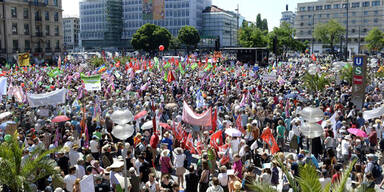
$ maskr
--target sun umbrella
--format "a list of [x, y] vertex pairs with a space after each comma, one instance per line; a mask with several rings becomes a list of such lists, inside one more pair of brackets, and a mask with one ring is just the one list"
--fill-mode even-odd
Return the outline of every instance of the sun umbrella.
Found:
[[356, 136], [361, 137], [368, 137], [368, 135], [362, 130], [355, 128], [351, 128], [347, 130], [348, 132]]
[[125, 140], [133, 135], [134, 131], [134, 129], [133, 125], [125, 124], [121, 125], [118, 125], [114, 126], [113, 131], [112, 129], [112, 134], [117, 138], [121, 140]]
[[169, 103], [165, 105], [165, 109], [173, 109], [177, 107], [177, 104], [175, 103]]
[[145, 116], [145, 114], [146, 116], [148, 112], [144, 110], [138, 113], [134, 116], [134, 120], [140, 119], [141, 118]]
[[306, 137], [311, 139], [313, 138], [320, 137], [323, 133], [323, 129], [320, 124], [314, 123], [304, 123], [300, 128], [301, 133]]
[[7, 126], [9, 124], [16, 124], [16, 122], [12, 121], [7, 121], [0, 124], [0, 129], [4, 130]]
[[70, 120], [70, 118], [64, 115], [59, 115], [61, 116], [57, 116], [50, 121], [54, 123], [64, 122]]
[[12, 115], [12, 113], [10, 112], [4, 112], [0, 114], [0, 120], [1, 120], [8, 117]]
[[146, 130], [154, 128], [153, 127], [153, 122], [152, 121], [148, 121], [144, 123], [141, 127], [142, 130]]
[[233, 137], [240, 137], [242, 134], [240, 130], [233, 128], [229, 128], [225, 130], [225, 134], [226, 134]]

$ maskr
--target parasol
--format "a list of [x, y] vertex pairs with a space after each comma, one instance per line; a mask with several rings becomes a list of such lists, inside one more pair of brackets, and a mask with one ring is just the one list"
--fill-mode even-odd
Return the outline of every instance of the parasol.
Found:
[[368, 137], [368, 135], [362, 130], [355, 128], [351, 128], [347, 130], [348, 132], [356, 136], [361, 137]]
[[141, 118], [145, 116], [145, 114], [146, 116], [148, 112], [144, 110], [138, 113], [134, 116], [134, 120], [136, 121], [136, 120]]
[[70, 118], [64, 115], [59, 115], [61, 116], [57, 116], [52, 119], [51, 122], [56, 123], [68, 121], [70, 120]]
[[146, 130], [154, 128], [153, 127], [153, 122], [152, 121], [148, 121], [144, 123], [141, 127], [142, 130]]
[[240, 130], [233, 128], [229, 128], [225, 130], [225, 134], [226, 134], [232, 137], [240, 137], [242, 134]]
[[175, 103], [169, 103], [165, 105], [165, 109], [173, 109], [177, 107], [178, 105]]

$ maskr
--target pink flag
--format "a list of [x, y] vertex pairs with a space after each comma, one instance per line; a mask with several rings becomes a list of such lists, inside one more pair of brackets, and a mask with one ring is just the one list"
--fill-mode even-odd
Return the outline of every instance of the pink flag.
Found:
[[145, 116], [145, 114], [146, 116], [148, 112], [144, 110], [140, 112], [135, 115], [134, 118], [135, 121]]
[[201, 126], [211, 126], [212, 122], [211, 123], [212, 108], [208, 108], [210, 109], [206, 111], [201, 114], [196, 114], [184, 100], [183, 106], [182, 119], [185, 123], [187, 123], [192, 125]]

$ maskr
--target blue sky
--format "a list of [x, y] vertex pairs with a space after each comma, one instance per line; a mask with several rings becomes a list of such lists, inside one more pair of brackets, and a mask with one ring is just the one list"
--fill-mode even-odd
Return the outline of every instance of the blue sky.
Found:
[[[274, 27], [278, 26], [280, 21], [281, 16], [281, 12], [285, 10], [285, 5], [288, 4], [291, 11], [296, 11], [297, 3], [302, 2], [315, 1], [313, 0], [212, 0], [212, 4], [216, 5], [221, 8], [228, 10], [235, 10], [238, 3], [239, 5], [240, 14], [244, 16], [247, 20], [254, 21], [256, 20], [256, 16], [259, 12], [263, 18], [267, 18], [270, 31]], [[63, 16], [78, 16], [79, 4], [79, 0], [63, 0], [63, 7], [64, 11]]]

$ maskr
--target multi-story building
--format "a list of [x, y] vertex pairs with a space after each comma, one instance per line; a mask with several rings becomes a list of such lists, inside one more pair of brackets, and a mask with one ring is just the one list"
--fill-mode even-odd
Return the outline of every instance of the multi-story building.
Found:
[[[335, 19], [346, 28], [348, 21], [348, 51], [350, 55], [361, 52], [365, 44], [364, 39], [370, 29], [376, 27], [383, 31], [384, 29], [384, 0], [378, 0], [318, 0], [318, 1], [302, 3], [298, 3], [297, 8], [297, 14], [295, 22], [296, 34], [296, 39], [311, 42], [311, 51], [317, 53], [322, 53], [330, 50], [330, 47], [314, 39], [312, 34], [316, 25], [320, 23], [325, 23], [331, 19]], [[345, 46], [345, 35], [342, 36], [342, 41], [335, 45], [336, 50], [343, 50]], [[348, 15], [347, 12], [347, 6], [348, 8]]]
[[63, 46], [62, 17], [61, 0], [1, 0], [0, 5], [0, 54], [3, 58], [12, 59], [17, 53], [30, 52], [35, 57], [48, 59], [55, 55], [61, 54]]
[[203, 18], [202, 37], [202, 41], [201, 46], [206, 47], [215, 47], [215, 40], [218, 39], [220, 40], [220, 47], [228, 47], [237, 46], [237, 34], [239, 19], [238, 14], [233, 12], [227, 11], [221, 9], [213, 5], [206, 8], [203, 12]]
[[211, 0], [85, 0], [80, 3], [80, 37], [83, 48], [108, 47], [114, 47], [121, 48], [130, 47], [130, 42], [134, 33], [143, 25], [147, 23], [155, 24], [166, 28], [175, 36], [177, 36], [179, 29], [185, 25], [194, 26], [197, 30], [202, 31], [203, 21], [202, 12], [206, 6], [211, 6]]
[[63, 18], [64, 37], [64, 48], [67, 50], [72, 50], [79, 47], [79, 35], [80, 29], [79, 18], [75, 17], [69, 17], [67, 18]]
[[290, 24], [293, 28], [295, 20], [296, 16], [297, 15], [293, 12], [288, 10], [288, 5], [286, 5], [286, 9], [283, 13], [282, 11], [282, 18], [280, 20], [280, 24], [282, 24], [284, 22]]

